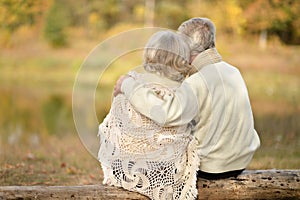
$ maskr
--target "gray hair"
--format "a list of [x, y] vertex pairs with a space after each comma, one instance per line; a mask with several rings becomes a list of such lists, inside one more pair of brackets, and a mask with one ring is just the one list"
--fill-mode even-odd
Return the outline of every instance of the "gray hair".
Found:
[[214, 25], [212, 21], [207, 18], [193, 18], [191, 19], [186, 21], [181, 24], [178, 29], [179, 33], [183, 34], [189, 37], [190, 39], [189, 45], [191, 50], [191, 55], [196, 55], [208, 49], [216, 47], [215, 46], [215, 34], [216, 30]]
[[194, 68], [189, 64], [190, 56], [190, 50], [188, 45], [183, 36], [170, 31], [160, 31], [152, 35], [145, 47], [144, 54], [143, 59], [144, 57], [143, 65], [145, 70], [152, 73], [156, 73], [163, 76], [175, 81], [182, 81], [189, 75], [194, 72]]

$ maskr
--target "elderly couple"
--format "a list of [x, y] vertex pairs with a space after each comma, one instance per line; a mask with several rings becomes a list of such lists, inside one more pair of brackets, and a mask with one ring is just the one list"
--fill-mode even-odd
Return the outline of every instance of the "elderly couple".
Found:
[[238, 69], [223, 61], [215, 47], [215, 26], [208, 18], [193, 18], [180, 25], [177, 33], [169, 31], [160, 31], [151, 36], [144, 50], [143, 61], [144, 73], [131, 72], [127, 75], [121, 76], [115, 87], [111, 110], [99, 127], [100, 145], [98, 157], [104, 173], [104, 184], [117, 186], [146, 195], [151, 199], [196, 199], [198, 191], [196, 185], [197, 177], [208, 179], [217, 179], [238, 176], [249, 164], [255, 151], [261, 144], [257, 133], [254, 128], [253, 117], [246, 86]]

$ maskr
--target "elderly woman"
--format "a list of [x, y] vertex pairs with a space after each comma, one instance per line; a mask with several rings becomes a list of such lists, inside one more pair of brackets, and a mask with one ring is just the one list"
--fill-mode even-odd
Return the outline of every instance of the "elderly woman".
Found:
[[[102, 183], [122, 187], [131, 191], [136, 191], [145, 195], [152, 199], [193, 199], [197, 196], [196, 181], [196, 174], [199, 162], [196, 150], [195, 140], [191, 134], [192, 124], [188, 123], [186, 125], [173, 127], [163, 127], [159, 124], [151, 120], [135, 110], [123, 94], [119, 94], [113, 100], [111, 110], [99, 127], [99, 134], [101, 143], [98, 158], [101, 163], [104, 174], [104, 182]], [[150, 88], [163, 99], [168, 97], [174, 89], [178, 87], [183, 80], [188, 76], [196, 72], [196, 71], [189, 63], [190, 50], [183, 38], [175, 33], [168, 31], [161, 31], [154, 34], [150, 39], [145, 47], [143, 59], [143, 67], [147, 73], [141, 74], [131, 72], [130, 76]], [[164, 114], [159, 112], [159, 108], [151, 110], [154, 116]]]

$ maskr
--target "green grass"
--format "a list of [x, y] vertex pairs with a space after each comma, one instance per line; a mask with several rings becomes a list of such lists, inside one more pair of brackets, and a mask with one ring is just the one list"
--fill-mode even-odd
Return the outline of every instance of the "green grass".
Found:
[[[97, 41], [73, 38], [74, 42], [68, 48], [57, 50], [52, 49], [40, 41], [30, 45], [25, 43], [21, 46], [10, 49], [1, 49], [0, 60], [0, 163], [0, 185], [67, 185], [100, 183], [102, 179], [102, 173], [98, 161], [85, 150], [78, 137], [72, 120], [72, 91], [77, 72], [85, 58], [93, 47], [97, 45]], [[254, 169], [284, 168], [289, 169], [299, 168], [300, 164], [300, 104], [300, 66], [299, 47], [274, 45], [265, 50], [258, 49], [253, 41], [237, 40], [226, 46], [226, 38], [221, 38], [221, 52], [225, 60], [239, 68], [248, 87], [255, 120], [255, 126], [261, 138], [261, 148], [257, 151], [249, 168]], [[96, 112], [100, 122], [109, 110], [113, 86], [118, 77], [141, 63], [141, 52], [134, 52], [118, 59], [104, 72], [99, 81], [96, 93]]]

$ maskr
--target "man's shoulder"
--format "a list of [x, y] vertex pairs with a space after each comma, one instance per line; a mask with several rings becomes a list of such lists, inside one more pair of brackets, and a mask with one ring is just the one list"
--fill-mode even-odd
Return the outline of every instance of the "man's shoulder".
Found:
[[203, 76], [200, 70], [195, 73], [191, 75], [184, 80], [184, 82], [189, 83], [190, 82], [201, 81], [203, 78]]
[[226, 72], [232, 73], [236, 73], [240, 74], [240, 70], [238, 69], [239, 68], [225, 61], [221, 61], [221, 62], [215, 64], [215, 65], [218, 69], [219, 70]]

